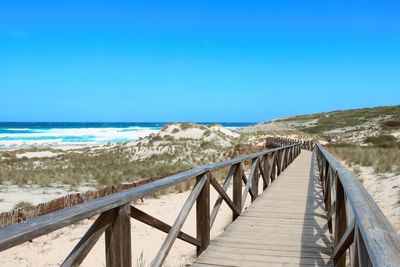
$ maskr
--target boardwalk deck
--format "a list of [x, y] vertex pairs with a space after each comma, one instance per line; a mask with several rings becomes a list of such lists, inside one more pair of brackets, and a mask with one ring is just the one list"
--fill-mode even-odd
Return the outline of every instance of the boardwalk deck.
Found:
[[333, 266], [331, 258], [332, 250], [332, 239], [329, 233], [325, 209], [324, 209], [322, 188], [319, 179], [313, 172], [317, 168], [310, 151], [303, 150], [295, 160], [268, 189], [253, 202], [219, 237], [212, 241], [210, 245], [196, 260], [192, 266], [196, 267], [205, 266]]

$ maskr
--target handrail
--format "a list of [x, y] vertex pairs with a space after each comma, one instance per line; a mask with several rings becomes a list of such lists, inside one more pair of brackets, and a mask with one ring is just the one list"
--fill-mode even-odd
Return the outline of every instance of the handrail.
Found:
[[334, 233], [335, 244], [334, 251], [334, 262], [335, 266], [346, 266], [346, 251], [349, 250], [350, 258], [350, 266], [373, 266], [377, 267], [388, 266], [400, 266], [400, 237], [386, 218], [376, 203], [357, 179], [354, 174], [345, 167], [337, 160], [324, 148], [320, 144], [316, 144], [315, 151], [318, 160], [319, 172], [323, 187], [325, 205], [329, 217], [328, 222], [330, 230]]
[[[210, 238], [210, 229], [219, 210], [221, 202], [225, 201], [232, 210], [233, 219], [237, 218], [243, 210], [245, 199], [249, 193], [252, 201], [258, 197], [258, 182], [261, 176], [264, 185], [263, 189], [267, 188], [274, 180], [297, 156], [301, 152], [300, 144], [292, 144], [233, 159], [227, 160], [217, 163], [205, 165], [183, 172], [140, 186], [80, 204], [28, 220], [21, 223], [8, 226], [0, 229], [0, 251], [5, 250], [95, 215], [100, 215], [61, 266], [78, 266], [103, 233], [106, 233], [106, 266], [127, 266], [131, 265], [130, 232], [130, 217], [139, 220], [169, 234], [159, 253], [153, 262], [152, 266], [161, 266], [165, 259], [175, 239], [178, 238], [197, 246], [198, 255], [208, 246]], [[196, 177], [196, 183], [176, 220], [174, 225], [170, 226], [146, 213], [139, 211], [129, 204], [133, 201], [179, 183], [190, 180]], [[192, 237], [180, 231], [188, 212], [196, 201], [197, 219], [197, 237]], [[222, 186], [212, 177], [212, 172], [226, 167], [230, 167], [228, 174]], [[210, 218], [209, 191], [210, 185], [215, 187], [220, 196], [215, 203]], [[243, 169], [243, 163], [252, 160], [250, 174], [246, 175]], [[225, 192], [231, 180], [233, 185], [233, 195], [231, 200]], [[245, 185], [242, 189], [242, 181]]]
[[295, 144], [300, 144], [301, 148], [306, 150], [313, 151], [316, 142], [313, 140], [306, 140], [296, 139], [281, 137], [268, 137], [265, 144], [266, 148], [283, 146]]

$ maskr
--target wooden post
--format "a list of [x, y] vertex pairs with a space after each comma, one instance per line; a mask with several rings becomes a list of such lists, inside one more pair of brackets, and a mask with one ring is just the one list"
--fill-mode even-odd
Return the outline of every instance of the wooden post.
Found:
[[[197, 232], [197, 238], [202, 245], [197, 247], [197, 257], [207, 248], [210, 243], [210, 177], [208, 172], [207, 175], [207, 180], [204, 185], [199, 194], [196, 201], [196, 218], [197, 222], [196, 226]], [[200, 175], [196, 177], [196, 182], [199, 183], [202, 179], [204, 175]]]
[[279, 176], [281, 172], [281, 168], [282, 156], [281, 150], [280, 150], [276, 152], [277, 170], [277, 174], [275, 175]]
[[331, 168], [329, 168], [326, 179], [326, 183], [327, 183], [326, 187], [326, 191], [324, 196], [325, 204], [325, 208], [327, 212], [328, 216], [328, 225], [329, 231], [332, 235], [333, 230], [332, 227], [332, 209], [331, 204], [332, 206], [331, 199], [331, 182], [336, 176]]
[[[270, 159], [270, 154], [268, 154], [264, 157], [263, 166], [262, 166], [264, 169], [264, 173], [266, 177], [267, 182], [269, 182], [270, 178], [268, 175], [269, 174], [269, 170], [271, 166], [270, 167], [269, 157]], [[269, 185], [269, 184], [264, 182], [263, 185], [263, 190], [265, 190]]]
[[271, 163], [270, 165], [272, 169], [271, 172], [271, 183], [276, 179], [277, 167], [277, 162], [278, 152], [274, 152], [274, 154], [272, 156]]
[[115, 214], [115, 218], [107, 229], [105, 233], [106, 253], [106, 267], [117, 266], [128, 267], [132, 266], [131, 245], [131, 238], [130, 215], [130, 204], [126, 204], [128, 205], [121, 206], [114, 209]]
[[[258, 194], [259, 176], [259, 170], [257, 164], [258, 166], [259, 162], [258, 158], [254, 158], [252, 161], [252, 164], [256, 164], [256, 167], [254, 172], [254, 176], [252, 181], [252, 185], [251, 186], [253, 190], [253, 194], [251, 198], [251, 202], [252, 202], [257, 198]], [[249, 178], [250, 180], [250, 177]]]
[[284, 152], [284, 158], [283, 162], [284, 161], [283, 165], [283, 169], [286, 169], [288, 165], [288, 155], [289, 149], [285, 148], [283, 154]]
[[[238, 209], [239, 210], [241, 211], [242, 207], [242, 168], [241, 163], [238, 163], [236, 169], [235, 167], [235, 171], [233, 179], [233, 202]], [[236, 213], [233, 213], [233, 221], [238, 217]]]
[[[344, 190], [342, 185], [338, 177], [336, 177], [336, 200], [335, 225], [334, 238], [335, 248], [338, 243], [345, 232], [347, 228], [346, 208]], [[345, 267], [346, 265], [346, 253], [344, 253], [340, 258], [335, 261], [334, 262], [334, 266], [337, 267]]]

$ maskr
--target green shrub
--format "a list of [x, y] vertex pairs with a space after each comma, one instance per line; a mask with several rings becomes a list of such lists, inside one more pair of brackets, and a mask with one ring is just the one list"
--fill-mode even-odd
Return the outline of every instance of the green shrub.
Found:
[[365, 141], [367, 143], [369, 143], [375, 146], [380, 147], [388, 148], [392, 147], [397, 146], [397, 138], [391, 135], [381, 135], [379, 136], [375, 136], [367, 137]]
[[184, 130], [196, 127], [197, 126], [193, 123], [189, 122], [184, 122], [180, 124], [181, 131], [182, 130]]
[[219, 147], [213, 142], [209, 141], [205, 141], [201, 143], [200, 146], [203, 149], [216, 149]]
[[381, 122], [382, 127], [387, 128], [400, 128], [400, 120], [390, 120], [386, 121], [382, 123]]
[[31, 207], [33, 207], [33, 204], [29, 202], [25, 201], [22, 201], [18, 202], [18, 203], [14, 205], [13, 209], [15, 210], [16, 209]]

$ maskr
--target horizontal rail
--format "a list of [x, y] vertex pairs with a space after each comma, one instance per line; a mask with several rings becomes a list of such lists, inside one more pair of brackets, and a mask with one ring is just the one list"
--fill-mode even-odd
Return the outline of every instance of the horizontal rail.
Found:
[[301, 148], [307, 150], [311, 151], [314, 149], [316, 141], [312, 140], [305, 140], [288, 138], [280, 137], [269, 137], [267, 138], [266, 139], [266, 143], [265, 143], [267, 148], [274, 147], [285, 146], [295, 144], [300, 144]]
[[[0, 252], [10, 248], [98, 214], [105, 214], [112, 211], [115, 216], [102, 216], [80, 242], [66, 261], [64, 266], [77, 266], [83, 259], [106, 227], [106, 259], [107, 266], [117, 265], [128, 266], [131, 260], [130, 251], [130, 227], [129, 218], [136, 218], [148, 224], [153, 224], [157, 229], [170, 232], [153, 264], [155, 266], [161, 265], [177, 237], [197, 246], [199, 254], [209, 245], [209, 232], [222, 201], [226, 202], [233, 212], [233, 219], [240, 215], [246, 195], [250, 193], [253, 201], [258, 195], [258, 182], [261, 176], [264, 182], [264, 189], [295, 159], [300, 152], [300, 144], [292, 144], [213, 164], [200, 166], [187, 171], [172, 175], [156, 181], [120, 192], [37, 217], [20, 223], [11, 225], [0, 229]], [[173, 226], [168, 225], [147, 214], [140, 213], [135, 209], [130, 208], [130, 202], [185, 181], [195, 178], [197, 182]], [[197, 238], [189, 236], [180, 231], [182, 224], [185, 220], [188, 211], [193, 205], [195, 199], [198, 214], [197, 229]], [[227, 178], [222, 186], [218, 184], [211, 172], [230, 166]], [[210, 184], [215, 187], [220, 195], [215, 205], [210, 219], [209, 190]], [[243, 168], [243, 162], [252, 161], [250, 174], [246, 177]], [[233, 196], [231, 200], [225, 191], [231, 179], [233, 179]], [[242, 180], [244, 184], [244, 193], [242, 196]]]
[[324, 190], [324, 195], [325, 205], [330, 218], [330, 230], [334, 232], [335, 246], [335, 257], [334, 262], [335, 266], [346, 266], [346, 251], [349, 251], [350, 257], [350, 266], [374, 266], [378, 267], [387, 266], [400, 266], [400, 237], [386, 218], [376, 203], [357, 179], [354, 174], [345, 167], [337, 160], [324, 148], [320, 145], [316, 143], [315, 153], [317, 157], [320, 177]]

